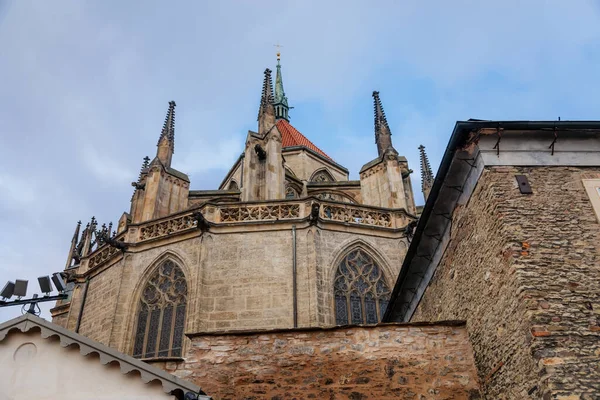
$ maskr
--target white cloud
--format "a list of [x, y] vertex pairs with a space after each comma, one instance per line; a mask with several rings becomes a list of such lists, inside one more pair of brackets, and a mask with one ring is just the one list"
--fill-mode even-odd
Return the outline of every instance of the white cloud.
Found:
[[306, 107], [292, 111], [293, 124], [337, 161], [348, 167], [355, 179], [359, 168], [375, 156], [370, 92], [380, 89], [397, 150], [408, 157], [415, 174], [412, 180], [418, 193], [418, 144], [425, 144], [435, 170], [456, 120], [470, 117], [512, 119], [594, 118], [600, 105], [596, 94], [600, 88], [597, 70], [600, 38], [599, 7], [594, 1], [560, 2], [550, 0], [489, 2], [462, 0], [451, 2], [385, 1], [370, 3], [362, 1], [330, 2], [315, 1], [263, 3], [231, 1], [207, 2], [137, 2], [60, 0], [53, 2], [22, 1], [6, 3], [0, 31], [0, 73], [4, 78], [0, 106], [2, 155], [0, 177], [0, 224], [4, 233], [0, 233], [0, 259], [10, 260], [10, 271], [0, 270], [2, 277], [31, 267], [32, 275], [55, 271], [62, 264], [75, 221], [95, 215], [102, 220], [116, 220], [129, 205], [130, 181], [136, 178], [143, 155], [153, 156], [169, 99], [177, 100], [175, 167], [191, 176], [193, 189], [221, 180], [243, 149], [247, 129], [255, 129], [263, 68], [275, 66], [273, 43], [283, 43], [284, 84], [291, 104]]

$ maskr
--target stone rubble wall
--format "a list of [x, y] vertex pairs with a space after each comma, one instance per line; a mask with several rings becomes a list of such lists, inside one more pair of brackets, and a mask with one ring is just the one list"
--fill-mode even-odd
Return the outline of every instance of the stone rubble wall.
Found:
[[297, 399], [480, 399], [479, 389], [472, 351], [464, 323], [451, 322], [432, 325], [390, 324], [374, 326], [359, 326], [324, 329], [305, 329], [200, 335], [192, 337], [192, 344], [183, 363], [165, 363], [163, 367], [178, 376], [194, 382], [215, 399], [268, 399], [272, 400]]
[[[467, 205], [456, 209], [453, 216], [450, 242], [433, 278], [411, 321], [458, 319], [466, 320], [484, 393], [488, 399], [542, 398], [547, 399], [597, 399], [600, 393], [600, 227], [581, 179], [600, 178], [600, 168], [542, 167], [491, 167], [484, 171]], [[531, 195], [521, 195], [514, 176], [519, 174], [526, 175], [533, 190]]]

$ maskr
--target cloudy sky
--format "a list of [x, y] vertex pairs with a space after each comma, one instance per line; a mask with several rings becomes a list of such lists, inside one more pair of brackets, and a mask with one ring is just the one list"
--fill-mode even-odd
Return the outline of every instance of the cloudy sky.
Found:
[[[597, 119], [600, 108], [600, 2], [596, 1], [360, 1], [148, 1], [57, 1], [0, 0], [0, 122], [0, 283], [17, 278], [31, 279], [30, 293], [37, 289], [35, 277], [63, 269], [76, 221], [88, 221], [93, 214], [102, 222], [117, 221], [123, 211], [128, 211], [132, 188], [144, 155], [153, 156], [169, 100], [177, 101], [175, 167], [191, 176], [191, 189], [214, 189], [241, 152], [247, 130], [255, 129], [263, 69], [276, 67], [274, 43], [281, 43], [284, 84], [291, 106], [291, 123], [348, 170], [356, 180], [360, 166], [375, 157], [371, 92], [379, 89], [397, 150], [406, 156], [416, 173], [412, 181], [419, 184], [417, 146], [424, 143], [436, 170], [455, 122], [466, 119]], [[0, 309], [0, 322], [20, 314], [20, 309]]]

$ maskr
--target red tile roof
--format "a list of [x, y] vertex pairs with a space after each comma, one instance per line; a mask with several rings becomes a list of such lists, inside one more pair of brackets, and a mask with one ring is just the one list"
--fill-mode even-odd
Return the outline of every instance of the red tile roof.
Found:
[[278, 129], [282, 136], [282, 146], [283, 148], [295, 146], [303, 146], [308, 148], [320, 154], [329, 159], [331, 159], [326, 153], [321, 150], [295, 128], [287, 121], [283, 119], [279, 119], [276, 124]]

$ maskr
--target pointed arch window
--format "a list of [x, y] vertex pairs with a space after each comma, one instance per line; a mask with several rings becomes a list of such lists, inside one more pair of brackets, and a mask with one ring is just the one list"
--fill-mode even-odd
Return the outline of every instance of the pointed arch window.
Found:
[[315, 182], [335, 182], [335, 180], [331, 174], [327, 171], [327, 170], [323, 169], [314, 173], [310, 180], [310, 181]]
[[351, 252], [343, 259], [338, 267], [334, 281], [335, 311], [337, 325], [358, 324], [375, 324], [381, 321], [389, 302], [390, 296], [390, 290], [384, 279], [381, 268], [377, 264], [367, 253], [360, 249], [356, 249]]
[[159, 266], [151, 276], [143, 289], [140, 299], [135, 334], [133, 356], [137, 358], [181, 357], [187, 300], [187, 284], [183, 273], [179, 266], [170, 260], [166, 260]]
[[228, 188], [228, 190], [239, 190], [239, 187], [236, 181], [232, 180], [229, 185]]

